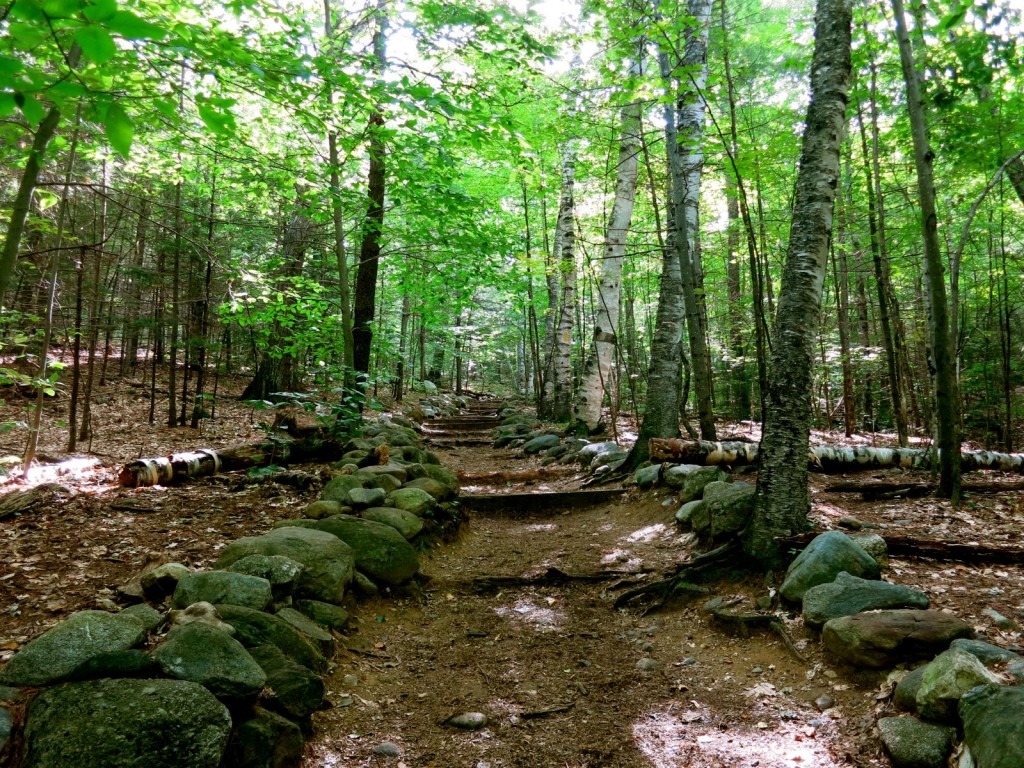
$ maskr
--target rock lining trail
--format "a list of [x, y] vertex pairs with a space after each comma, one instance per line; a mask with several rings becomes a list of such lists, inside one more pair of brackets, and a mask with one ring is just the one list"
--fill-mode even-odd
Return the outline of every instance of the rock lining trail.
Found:
[[[316, 735], [307, 750], [306, 766], [466, 766], [472, 768], [550, 767], [664, 768], [886, 765], [871, 737], [843, 719], [842, 700], [863, 712], [864, 695], [839, 681], [797, 619], [791, 631], [811, 659], [806, 665], [794, 660], [773, 633], [731, 637], [699, 608], [704, 599], [683, 598], [674, 608], [647, 618], [611, 608], [620, 586], [667, 572], [690, 551], [690, 539], [674, 526], [672, 505], [653, 494], [614, 495], [598, 504], [574, 508], [563, 494], [580, 486], [563, 468], [544, 470], [514, 450], [485, 448], [486, 413], [461, 416], [473, 429], [461, 432], [458, 418], [428, 425], [427, 444], [449, 468], [476, 479], [463, 484], [464, 497], [504, 496], [508, 502], [469, 503], [469, 521], [456, 541], [437, 545], [421, 559], [427, 582], [419, 589], [362, 602], [326, 686], [333, 707], [315, 716]], [[763, 583], [731, 582], [716, 586], [755, 598], [765, 591]], [[523, 493], [543, 494], [548, 503], [523, 503]]]

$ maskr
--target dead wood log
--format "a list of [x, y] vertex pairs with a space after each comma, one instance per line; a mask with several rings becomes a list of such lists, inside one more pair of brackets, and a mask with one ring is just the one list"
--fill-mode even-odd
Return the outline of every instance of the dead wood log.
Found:
[[0, 496], [0, 520], [21, 513], [29, 511], [40, 503], [51, 502], [58, 493], [69, 493], [69, 489], [57, 483], [46, 483], [29, 489], [14, 491]]
[[[863, 499], [869, 501], [899, 498], [917, 498], [927, 496], [935, 492], [938, 488], [937, 484], [913, 482], [872, 482], [868, 483], [842, 482], [828, 485], [823, 490], [828, 493], [859, 493]], [[1024, 491], [1024, 483], [975, 482], [962, 484], [962, 491], [977, 494], [1016, 492]]]
[[473, 579], [473, 586], [476, 591], [481, 592], [495, 591], [506, 588], [548, 586], [558, 586], [573, 582], [599, 582], [635, 576], [643, 571], [629, 571], [607, 570], [588, 573], [571, 574], [555, 567], [548, 567], [543, 574], [531, 576], [502, 576], [480, 577]]
[[[930, 539], [892, 535], [885, 533], [884, 537], [890, 556], [915, 557], [943, 562], [956, 561], [972, 564], [994, 564], [1015, 565], [1024, 564], [1024, 549], [973, 544], [946, 542]], [[821, 532], [810, 532], [790, 537], [781, 537], [777, 539], [781, 544], [795, 550], [801, 550]]]
[[[853, 472], [892, 467], [930, 469], [936, 453], [928, 449], [881, 448], [877, 447], [814, 446], [809, 449], [808, 462], [811, 469], [827, 473]], [[719, 442], [653, 438], [648, 442], [651, 461], [667, 461], [708, 465], [719, 464], [743, 465], [755, 463], [758, 459], [759, 444], [736, 441]], [[1024, 454], [1011, 454], [987, 451], [961, 453], [961, 468], [964, 472], [986, 469], [1024, 474]]]
[[119, 473], [119, 482], [126, 487], [137, 487], [155, 485], [171, 485], [187, 479], [211, 475], [224, 472], [274, 465], [280, 465], [317, 458], [335, 447], [316, 438], [302, 441], [272, 440], [220, 449], [200, 449], [178, 453], [163, 457], [137, 459], [123, 466]]

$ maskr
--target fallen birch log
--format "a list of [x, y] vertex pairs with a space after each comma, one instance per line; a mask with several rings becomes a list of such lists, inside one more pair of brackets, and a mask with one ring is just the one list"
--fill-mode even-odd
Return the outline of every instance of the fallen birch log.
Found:
[[[815, 446], [809, 449], [808, 460], [811, 469], [827, 473], [854, 472], [885, 468], [904, 468], [929, 469], [936, 454], [933, 450], [870, 447]], [[759, 444], [736, 441], [711, 442], [675, 439], [653, 438], [649, 441], [650, 460], [710, 465], [719, 464], [743, 465], [757, 463]], [[1024, 454], [1010, 454], [988, 451], [961, 453], [961, 470], [968, 471], [988, 469], [1006, 472], [1024, 473]]]
[[300, 441], [271, 441], [230, 447], [221, 450], [200, 449], [173, 454], [169, 456], [137, 459], [123, 466], [119, 473], [119, 482], [126, 487], [134, 487], [175, 484], [186, 479], [212, 475], [218, 473], [272, 465], [283, 465], [316, 457], [329, 449], [328, 445], [320, 441], [304, 440]]

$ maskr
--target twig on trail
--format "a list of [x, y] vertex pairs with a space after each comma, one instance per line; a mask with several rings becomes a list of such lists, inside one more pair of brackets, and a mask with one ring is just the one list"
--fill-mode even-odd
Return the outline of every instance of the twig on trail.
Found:
[[575, 704], [571, 702], [564, 705], [556, 705], [537, 710], [520, 712], [519, 717], [522, 719], [534, 719], [547, 716], [553, 714], [565, 712], [569, 711]]
[[481, 592], [494, 591], [510, 587], [539, 586], [556, 586], [576, 581], [589, 582], [600, 582], [627, 576], [632, 576], [639, 572], [611, 571], [600, 571], [591, 573], [571, 574], [554, 567], [550, 567], [542, 574], [531, 576], [506, 576], [480, 577], [473, 579], [473, 586], [476, 591]]
[[603, 485], [625, 480], [629, 477], [628, 473], [609, 472], [605, 474], [592, 477], [581, 484], [580, 488], [587, 488], [593, 486]]
[[750, 628], [759, 627], [766, 627], [779, 636], [785, 646], [799, 661], [806, 663], [806, 659], [795, 646], [786, 631], [785, 626], [779, 617], [773, 614], [752, 612], [748, 613], [732, 613], [725, 609], [739, 600], [721, 604], [717, 598], [705, 604], [705, 608], [717, 621], [732, 627], [738, 627], [743, 636], [748, 637]]
[[662, 608], [670, 597], [682, 591], [707, 594], [707, 590], [692, 583], [693, 579], [700, 574], [717, 566], [728, 559], [739, 547], [739, 540], [735, 539], [678, 565], [674, 574], [663, 580], [635, 588], [624, 593], [615, 601], [614, 608], [619, 609], [625, 607], [637, 599], [643, 597], [652, 597], [655, 601], [644, 610], [642, 616]]

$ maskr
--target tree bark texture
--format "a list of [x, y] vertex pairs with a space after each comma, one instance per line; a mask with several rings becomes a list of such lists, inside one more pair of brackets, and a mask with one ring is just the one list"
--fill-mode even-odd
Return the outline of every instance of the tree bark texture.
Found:
[[755, 514], [743, 540], [746, 553], [765, 565], [777, 565], [780, 553], [775, 537], [796, 532], [806, 524], [809, 507], [806, 456], [809, 444], [814, 347], [820, 321], [822, 291], [832, 230], [834, 201], [840, 177], [840, 152], [845, 126], [845, 115], [851, 71], [851, 9], [849, 0], [819, 0], [816, 18], [816, 38], [811, 70], [811, 96], [803, 139], [791, 229], [776, 322], [761, 453]]
[[932, 166], [934, 155], [929, 144], [919, 80], [907, 31], [902, 0], [892, 0], [902, 67], [907, 89], [907, 102], [913, 140], [923, 240], [925, 285], [931, 346], [935, 364], [934, 389], [937, 429], [937, 443], [940, 450], [940, 490], [943, 495], [958, 503], [960, 494], [960, 471], [959, 400], [947, 304], [943, 261], [938, 234], [938, 223]]
[[[625, 254], [626, 241], [632, 218], [638, 174], [640, 145], [640, 104], [634, 101], [622, 107], [620, 144], [617, 168], [615, 194], [607, 225], [602, 259], [592, 346], [583, 369], [579, 391], [574, 407], [573, 418], [581, 431], [590, 434], [600, 431], [603, 399], [608, 387], [617, 345], [616, 330], [618, 326], [622, 267]], [[633, 64], [633, 71], [638, 75], [642, 69], [642, 61]]]
[[576, 149], [574, 142], [568, 147], [563, 166], [562, 196], [559, 209], [556, 240], [560, 247], [557, 263], [559, 279], [559, 298], [551, 356], [552, 418], [558, 422], [568, 421], [571, 416], [572, 371], [571, 363], [572, 334], [575, 305], [576, 264], [575, 259], [575, 200], [574, 196]]

